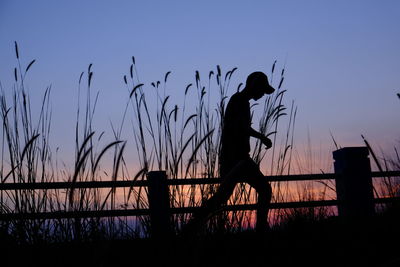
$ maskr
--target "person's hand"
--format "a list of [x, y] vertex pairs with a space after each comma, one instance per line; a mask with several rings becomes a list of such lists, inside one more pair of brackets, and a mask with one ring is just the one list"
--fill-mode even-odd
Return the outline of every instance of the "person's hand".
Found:
[[261, 141], [266, 147], [266, 149], [268, 149], [272, 147], [272, 141], [267, 137], [264, 136], [260, 139]]

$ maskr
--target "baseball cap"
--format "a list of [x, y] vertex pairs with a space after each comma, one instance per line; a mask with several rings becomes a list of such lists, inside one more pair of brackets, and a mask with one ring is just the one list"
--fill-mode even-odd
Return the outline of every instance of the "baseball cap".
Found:
[[262, 72], [258, 71], [255, 72], [251, 73], [247, 78], [246, 83], [246, 87], [252, 87], [256, 89], [260, 89], [264, 91], [265, 94], [271, 94], [276, 90], [269, 84], [267, 75]]

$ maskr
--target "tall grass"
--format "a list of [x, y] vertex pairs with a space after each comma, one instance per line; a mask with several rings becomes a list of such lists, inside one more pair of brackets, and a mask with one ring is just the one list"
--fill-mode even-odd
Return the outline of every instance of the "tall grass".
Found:
[[[369, 151], [370, 156], [372, 162], [380, 172], [387, 171], [400, 170], [400, 159], [398, 146], [395, 145], [393, 148], [392, 155], [390, 155], [386, 152], [371, 145], [370, 143], [364, 135], [360, 135], [362, 139]], [[375, 197], [396, 197], [400, 196], [400, 181], [397, 177], [393, 177], [387, 176], [374, 183], [374, 193]], [[398, 92], [397, 96], [400, 100], [400, 95]]]
[[[182, 97], [177, 97], [168, 90], [168, 78], [174, 75], [169, 70], [162, 79], [147, 86], [141, 83], [136, 70], [136, 63], [133, 57], [132, 63], [129, 68], [129, 74], [124, 76], [124, 81], [129, 94], [129, 100], [123, 116], [125, 118], [129, 105], [132, 109], [134, 120], [132, 132], [140, 162], [140, 174], [135, 177], [143, 179], [146, 172], [150, 170], [166, 170], [170, 179], [201, 178], [211, 178], [218, 177], [218, 158], [225, 106], [231, 94], [230, 89], [232, 77], [237, 71], [236, 67], [224, 73], [219, 65], [203, 78], [199, 71], [194, 72], [194, 81], [188, 84], [181, 92]], [[292, 101], [289, 112], [283, 103], [286, 90], [283, 89], [284, 69], [280, 71], [280, 79], [275, 93], [267, 97], [261, 106], [253, 105], [252, 109], [255, 114], [262, 113], [261, 117], [254, 116], [254, 120], [258, 120], [259, 131], [273, 139], [272, 157], [270, 157], [270, 174], [285, 174], [290, 172], [290, 166], [294, 136], [295, 121], [297, 109]], [[216, 185], [171, 186], [171, 206], [175, 207], [192, 206], [198, 206], [212, 195], [216, 189]], [[240, 228], [252, 221], [253, 212], [235, 212], [224, 214], [210, 223], [220, 228], [222, 221], [233, 223], [236, 228]], [[240, 184], [236, 189], [233, 196], [229, 202], [233, 204], [239, 203], [243, 204], [255, 202], [255, 192], [245, 184]], [[253, 144], [252, 157], [258, 163], [263, 162], [267, 152], [258, 141]], [[282, 128], [279, 124], [288, 112], [289, 118], [284, 135], [278, 137], [278, 129]], [[174, 225], [178, 227], [189, 218], [189, 214], [176, 215]], [[137, 196], [146, 196], [146, 188], [137, 192]], [[156, 101], [155, 105], [148, 104], [147, 99], [151, 99]], [[270, 77], [274, 75], [276, 62], [274, 62]], [[172, 99], [183, 99], [181, 103], [172, 101]], [[274, 191], [280, 191], [279, 182]], [[243, 84], [239, 84], [236, 89], [237, 92]], [[276, 145], [279, 140], [283, 145]]]
[[[381, 150], [378, 155], [377, 149], [373, 147], [367, 139], [362, 135], [361, 136], [364, 142], [369, 151], [370, 156], [372, 162], [380, 172], [389, 171], [400, 170], [400, 159], [397, 146], [393, 146], [393, 155], [388, 155], [388, 153]], [[400, 194], [400, 180], [395, 177], [387, 176], [374, 182], [374, 193], [375, 197], [398, 197]]]
[[[213, 178], [218, 176], [218, 155], [220, 144], [219, 136], [222, 130], [222, 118], [225, 107], [226, 95], [232, 75], [236, 69], [236, 67], [223, 76], [219, 65], [215, 74], [211, 71], [204, 86], [199, 71], [195, 72], [195, 82], [187, 85], [182, 92], [183, 103], [171, 103], [171, 95], [168, 96], [167, 81], [172, 72], [166, 73], [162, 82], [158, 81], [151, 83], [151, 88], [143, 89], [144, 85], [139, 82], [136, 70], [136, 65], [134, 59], [130, 68], [129, 76], [124, 75], [124, 81], [129, 91], [130, 105], [133, 109], [134, 121], [132, 131], [139, 157], [141, 175], [137, 177], [144, 179], [144, 174], [150, 170], [166, 170], [170, 179], [201, 178]], [[212, 194], [214, 190], [213, 186], [176, 186], [171, 188], [171, 205], [180, 207], [187, 206], [195, 206]], [[219, 101], [215, 110], [210, 96], [214, 86], [213, 82], [214, 78], [219, 94]], [[154, 111], [150, 110], [145, 92], [151, 92], [150, 98], [155, 100]], [[183, 221], [187, 220], [187, 213], [176, 217], [176, 225], [180, 225]], [[138, 192], [138, 196], [147, 194], [145, 187], [144, 190]], [[191, 106], [187, 107], [189, 99]], [[127, 77], [132, 78], [128, 81]]]
[[[15, 53], [17, 61], [17, 66], [14, 70], [14, 84], [12, 88], [11, 99], [6, 98], [5, 90], [1, 85], [1, 100], [0, 105], [2, 117], [2, 150], [1, 179], [2, 183], [8, 182], [21, 183], [47, 182], [54, 180], [54, 169], [52, 165], [52, 154], [49, 145], [51, 118], [51, 112], [49, 102], [51, 91], [51, 87], [47, 87], [44, 93], [42, 104], [39, 114], [38, 119], [34, 122], [30, 102], [30, 92], [25, 86], [24, 82], [29, 70], [36, 60], [32, 60], [24, 69], [21, 64], [17, 42], [15, 44]], [[12, 192], [1, 192], [1, 208], [2, 212], [16, 212], [20, 213], [31, 212], [37, 212], [45, 210], [54, 204], [47, 189], [39, 192], [34, 192], [30, 190], [17, 190]], [[17, 237], [21, 240], [34, 241], [41, 236], [43, 229], [50, 229], [48, 222], [40, 221], [19, 221], [17, 222], [12, 222], [12, 226], [8, 225], [2, 225], [2, 227], [10, 227]], [[45, 231], [43, 234], [48, 235]]]
[[[64, 192], [60, 190], [45, 190], [1, 191], [1, 213], [24, 213], [52, 211], [80, 211], [129, 208], [148, 208], [147, 187], [138, 187], [119, 190], [112, 188], [108, 190], [75, 188], [75, 184], [80, 181], [119, 180], [144, 180], [150, 170], [166, 170], [169, 179], [212, 178], [219, 176], [219, 163], [218, 158], [225, 108], [231, 94], [239, 90], [244, 84], [232, 85], [232, 78], [238, 70], [236, 67], [224, 72], [219, 65], [205, 75], [196, 70], [192, 81], [180, 90], [180, 98], [168, 87], [168, 82], [174, 74], [169, 71], [158, 81], [147, 84], [142, 83], [137, 70], [136, 61], [133, 56], [127, 75], [123, 75], [123, 83], [126, 89], [126, 104], [121, 112], [121, 123], [110, 122], [113, 141], [105, 143], [104, 139], [107, 133], [95, 130], [94, 122], [99, 93], [93, 88], [94, 76], [92, 63], [79, 77], [74, 144], [74, 164], [72, 168], [60, 165], [57, 154], [50, 146], [52, 112], [51, 105], [51, 87], [46, 88], [37, 118], [35, 107], [31, 107], [30, 92], [24, 82], [28, 72], [35, 62], [31, 61], [24, 70], [21, 66], [19, 49], [15, 42], [17, 66], [14, 70], [15, 82], [13, 86], [11, 100], [7, 99], [6, 91], [1, 87], [2, 136], [1, 183], [47, 182], [63, 180], [71, 183], [71, 188]], [[265, 174], [290, 174], [294, 143], [294, 133], [297, 109], [293, 101], [286, 107], [284, 83], [285, 68], [281, 68], [278, 82], [272, 80], [277, 70], [276, 60], [270, 72], [271, 82], [278, 89], [263, 102], [252, 106], [253, 121], [260, 132], [273, 139], [273, 148], [267, 152], [259, 141], [252, 141], [251, 155], [256, 162], [268, 168]], [[102, 238], [123, 238], [149, 235], [149, 218], [145, 216], [134, 218], [92, 218], [1, 222], [2, 229], [17, 239], [32, 242], [39, 240], [66, 241], [78, 239], [87, 240]], [[216, 192], [217, 185], [170, 186], [171, 207], [198, 206]], [[251, 211], [224, 212], [209, 221], [209, 231], [238, 231], [252, 227], [255, 213]], [[256, 202], [256, 193], [247, 184], [238, 184], [228, 204], [247, 204]], [[290, 199], [287, 182], [273, 183], [273, 201], [284, 201]], [[138, 159], [139, 167], [133, 171], [131, 166], [137, 166], [136, 162], [129, 162], [124, 152], [129, 144], [134, 146]], [[180, 214], [173, 217], [173, 226], [178, 230], [190, 218], [190, 214]], [[279, 220], [288, 214], [285, 210], [274, 210], [271, 214], [271, 222]], [[102, 162], [107, 158], [112, 161], [111, 169], [104, 168]], [[305, 190], [306, 198], [316, 197]], [[126, 137], [126, 128], [131, 130]]]
[[[78, 101], [75, 131], [75, 163], [72, 171], [65, 169], [59, 169], [58, 159], [53, 154], [57, 154], [58, 148], [55, 152], [50, 148], [52, 115], [51, 102], [51, 85], [45, 89], [41, 106], [36, 110], [31, 106], [30, 89], [26, 87], [25, 82], [27, 75], [35, 60], [31, 61], [25, 69], [21, 66], [19, 46], [15, 42], [15, 50], [17, 66], [14, 70], [14, 84], [8, 93], [0, 84], [1, 90], [0, 103], [2, 122], [1, 171], [0, 169], [1, 182], [26, 183], [49, 182], [64, 180], [71, 183], [71, 187], [66, 193], [59, 190], [27, 190], [1, 191], [1, 213], [32, 213], [58, 211], [77, 211], [111, 209], [116, 209], [116, 189], [112, 188], [108, 193], [98, 189], [92, 189], [74, 188], [75, 183], [79, 181], [93, 181], [102, 180], [101, 159], [110, 150], [114, 147], [114, 158], [111, 179], [115, 180], [120, 177], [120, 171], [123, 151], [126, 143], [119, 140], [114, 141], [104, 146], [100, 151], [96, 151], [97, 143], [102, 139], [103, 133], [96, 137], [92, 124], [98, 97], [97, 92], [93, 102], [91, 89], [93, 74], [90, 63], [87, 73], [86, 98], [83, 109]], [[1, 223], [2, 232], [7, 232], [22, 242], [37, 242], [41, 240], [64, 240], [83, 239], [87, 240], [99, 237], [111, 237], [125, 235], [128, 231], [130, 236], [134, 235], [134, 231], [124, 218], [105, 219], [93, 218], [83, 219], [36, 220], [15, 220]], [[79, 79], [78, 91], [80, 96], [84, 77], [83, 72]], [[11, 90], [11, 99], [6, 98]]]

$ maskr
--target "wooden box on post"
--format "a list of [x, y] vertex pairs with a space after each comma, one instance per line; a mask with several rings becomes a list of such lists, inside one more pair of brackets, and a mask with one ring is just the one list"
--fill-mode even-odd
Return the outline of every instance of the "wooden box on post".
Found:
[[169, 190], [167, 182], [167, 176], [165, 171], [152, 171], [147, 173], [148, 187], [148, 197], [150, 213], [151, 233], [151, 238], [163, 238], [168, 236], [172, 234], [170, 219], [170, 209]]
[[338, 212], [340, 217], [347, 221], [363, 219], [373, 215], [375, 210], [374, 203], [373, 187], [372, 182], [370, 162], [368, 156], [369, 152], [367, 147], [346, 147], [333, 152], [335, 175], [336, 173], [336, 189], [338, 204]]

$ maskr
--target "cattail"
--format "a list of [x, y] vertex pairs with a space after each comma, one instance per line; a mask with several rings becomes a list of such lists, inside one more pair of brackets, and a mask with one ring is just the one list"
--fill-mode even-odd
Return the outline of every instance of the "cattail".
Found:
[[124, 78], [124, 83], [127, 84], [127, 79], [125, 74], [123, 78]]
[[18, 81], [17, 76], [17, 70], [18, 69], [14, 68], [14, 76], [16, 83]]
[[218, 76], [221, 76], [221, 69], [219, 65], [217, 65], [217, 72]]
[[198, 87], [200, 79], [199, 73], [200, 72], [196, 70], [195, 75], [196, 83], [196, 87]]
[[284, 80], [284, 77], [282, 77], [279, 84], [278, 89], [280, 89]]
[[172, 71], [168, 71], [165, 76], [164, 81], [166, 84], [167, 80], [167, 79], [169, 75], [171, 72]]
[[[142, 84], [140, 84], [136, 85], [132, 90], [130, 94], [129, 98], [131, 98], [135, 91], [139, 88], [145, 84], [140, 83]], [[152, 84], [154, 84], [153, 82]]]
[[231, 71], [229, 77], [230, 80], [232, 75], [237, 69], [237, 67], [234, 67]]
[[274, 71], [277, 60], [275, 60], [272, 66], [272, 73], [274, 73]]
[[186, 96], [189, 89], [192, 85], [192, 83], [191, 83], [189, 84], [188, 84], [185, 90], [185, 94]]
[[176, 122], [177, 121], [177, 117], [178, 107], [179, 106], [175, 105], [174, 112], [174, 121]]
[[26, 73], [28, 71], [30, 67], [34, 64], [35, 60], [32, 60], [28, 65], [25, 71]]
[[209, 73], [209, 79], [211, 79], [211, 77], [214, 73], [215, 72], [211, 71]]
[[132, 61], [135, 66], [135, 58], [136, 57], [132, 56]]
[[201, 92], [201, 98], [204, 98], [202, 97], [206, 94], [206, 90], [204, 86], [203, 85]]
[[91, 72], [89, 73], [88, 82], [88, 86], [90, 87], [93, 74], [93, 72]]
[[130, 77], [133, 78], [133, 64], [131, 64], [130, 69]]
[[79, 85], [81, 82], [82, 78], [84, 74], [84, 72], [81, 72], [79, 80]]
[[19, 55], [17, 42], [15, 40], [15, 48], [16, 58], [19, 59]]
[[227, 77], [230, 76], [231, 72], [232, 71], [228, 71], [225, 76], [225, 80], [227, 80]]

